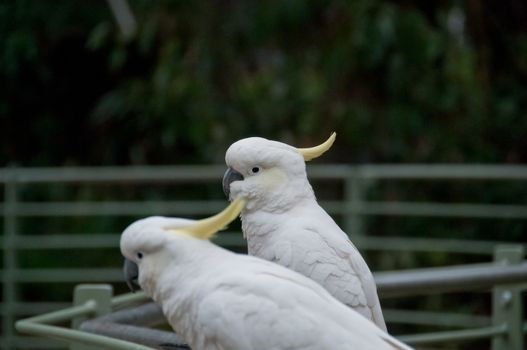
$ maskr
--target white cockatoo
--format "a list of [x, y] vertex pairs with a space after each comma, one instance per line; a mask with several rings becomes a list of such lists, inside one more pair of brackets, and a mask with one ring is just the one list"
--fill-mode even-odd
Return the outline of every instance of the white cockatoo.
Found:
[[224, 192], [230, 199], [241, 198], [247, 202], [241, 214], [243, 235], [247, 240], [249, 255], [272, 261], [296, 271], [314, 280], [324, 287], [337, 299], [371, 320], [382, 330], [386, 329], [374, 279], [365, 261], [348, 236], [319, 205], [307, 177], [305, 162], [317, 157], [329, 149], [335, 140], [336, 135], [334, 132], [324, 144], [311, 148], [296, 148], [286, 144], [257, 137], [246, 138], [232, 144], [227, 151], [225, 159], [228, 167], [223, 179]]
[[121, 251], [127, 260], [125, 264], [126, 281], [137, 280], [142, 289], [159, 304], [173, 329], [183, 337], [194, 350], [266, 350], [353, 349], [358, 350], [411, 349], [377, 327], [358, 313], [339, 302], [317, 283], [289, 269], [258, 258], [231, 252], [211, 243], [208, 238], [238, 216], [243, 205], [242, 200], [236, 200], [222, 212], [213, 217], [195, 222], [157, 217], [140, 220], [130, 225], [122, 234], [120, 243]]

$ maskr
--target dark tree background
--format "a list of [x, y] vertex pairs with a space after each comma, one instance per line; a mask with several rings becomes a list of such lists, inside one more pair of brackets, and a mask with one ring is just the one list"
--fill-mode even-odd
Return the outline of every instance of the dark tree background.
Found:
[[335, 129], [339, 134], [337, 150], [327, 157], [330, 162], [451, 162], [519, 163], [527, 160], [526, 80], [527, 76], [527, 4], [523, 1], [444, 1], [440, 2], [359, 0], [355, 1], [158, 1], [130, 0], [130, 4], [138, 22], [138, 34], [128, 42], [122, 39], [106, 1], [73, 2], [44, 0], [34, 1], [17, 0], [0, 3], [0, 64], [1, 166], [13, 162], [23, 166], [62, 165], [160, 164], [221, 162], [227, 145], [244, 136], [259, 135], [305, 146], [320, 141]]
[[[0, 168], [12, 164], [20, 166], [199, 164], [222, 163], [226, 147], [240, 138], [257, 135], [301, 146], [316, 145], [336, 130], [338, 135], [335, 147], [317, 162], [362, 163], [475, 163], [517, 164], [527, 162], [527, 3], [523, 0], [485, 1], [274, 0], [260, 1], [170, 1], [128, 0], [139, 27], [131, 40], [121, 35], [107, 1], [0, 0]], [[367, 217], [368, 235], [525, 242], [526, 220], [443, 218]], [[368, 191], [371, 200], [456, 202], [522, 204], [527, 202], [525, 183], [432, 183], [384, 182]], [[171, 188], [166, 183], [156, 187], [81, 187], [59, 184], [55, 187], [35, 186], [19, 195], [24, 201], [78, 201], [185, 199], [223, 199], [220, 186]], [[18, 257], [21, 268], [77, 266], [82, 267], [118, 267], [122, 261], [117, 249], [21, 252]], [[20, 234], [38, 234], [111, 232], [116, 234], [137, 217], [71, 218], [51, 217], [19, 220]], [[439, 252], [369, 252], [365, 255], [373, 271], [487, 261], [489, 256], [462, 256]], [[382, 302], [385, 307], [458, 312], [489, 315], [489, 299], [450, 295]], [[20, 300], [70, 300], [72, 285], [49, 284], [45, 290], [27, 285], [20, 287]], [[342, 198], [342, 187], [314, 184], [320, 199]], [[390, 329], [399, 334], [417, 329], [396, 325]], [[124, 283], [116, 288], [124, 293]]]

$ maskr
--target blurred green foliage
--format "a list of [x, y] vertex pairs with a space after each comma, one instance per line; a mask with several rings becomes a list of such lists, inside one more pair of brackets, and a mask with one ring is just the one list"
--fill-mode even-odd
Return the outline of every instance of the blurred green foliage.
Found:
[[[12, 163], [28, 166], [222, 163], [225, 149], [238, 138], [257, 135], [301, 146], [317, 144], [335, 130], [338, 134], [336, 145], [320, 162], [364, 163], [525, 163], [527, 159], [527, 2], [519, 0], [491, 1], [402, 1], [354, 0], [222, 1], [128, 0], [138, 23], [138, 33], [129, 41], [121, 36], [107, 1], [9, 0], [0, 2], [0, 167]], [[522, 241], [525, 235], [525, 223], [512, 220], [479, 220], [384, 217], [368, 218], [368, 233], [377, 235]], [[438, 202], [525, 203], [527, 196], [524, 184], [485, 184], [405, 183], [395, 181], [380, 184], [369, 192], [370, 200], [433, 200]], [[220, 187], [152, 188], [135, 189], [123, 184], [122, 188], [60, 186], [33, 188], [20, 194], [27, 201], [55, 201], [154, 200], [160, 198], [222, 198]], [[26, 218], [19, 225], [21, 234], [86, 233], [117, 233], [136, 217], [110, 218]], [[453, 256], [439, 253], [366, 252], [373, 270], [476, 262], [489, 257]], [[22, 267], [51, 266], [91, 266], [96, 258], [98, 266], [118, 266], [121, 259], [117, 251], [51, 253], [21, 252], [19, 262]], [[417, 301], [386, 301], [387, 306], [441, 310], [445, 308], [487, 315], [489, 304], [465, 295], [452, 298], [436, 296]], [[22, 300], [69, 300], [72, 285], [51, 285], [44, 291], [28, 284], [20, 288]], [[342, 198], [341, 185], [326, 183], [314, 186], [321, 199]]]
[[355, 1], [232, 1], [226, 2], [129, 0], [140, 27], [134, 39], [125, 41], [119, 33], [107, 2], [31, 1], [17, 0], [0, 3], [0, 112], [3, 135], [0, 164], [40, 165], [159, 164], [221, 162], [226, 148], [232, 141], [253, 134], [303, 145], [320, 141], [335, 129], [339, 134], [337, 151], [327, 157], [329, 161], [356, 162], [525, 162], [527, 153], [526, 83], [527, 73], [527, 5], [520, 0], [499, 2], [457, 1], [436, 2], [359, 0]]

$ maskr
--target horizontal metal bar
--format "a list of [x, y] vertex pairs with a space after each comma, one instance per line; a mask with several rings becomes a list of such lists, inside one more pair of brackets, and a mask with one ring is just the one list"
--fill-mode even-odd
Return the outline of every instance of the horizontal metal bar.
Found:
[[167, 348], [174, 349], [189, 349], [182, 337], [173, 332], [169, 332], [160, 330], [141, 327], [144, 326], [152, 326], [164, 323], [166, 322], [162, 312], [161, 307], [154, 303], [149, 303], [139, 306], [119, 311], [90, 320], [83, 322], [80, 327], [80, 330], [96, 334], [100, 334], [117, 338], [148, 346], [153, 348], [166, 350]]
[[310, 164], [306, 167], [306, 171], [309, 178], [313, 180], [341, 180], [349, 178], [353, 176], [360, 176], [360, 166], [356, 166], [345, 164]]
[[[18, 302], [12, 304], [11, 312], [16, 315], [31, 315], [44, 313], [59, 309], [65, 308], [69, 306], [69, 303], [61, 302]], [[0, 314], [2, 315], [6, 312], [5, 307], [5, 303], [0, 303]]]
[[[428, 238], [402, 237], [398, 236], [394, 237], [386, 237], [367, 235], [351, 235], [351, 239], [356, 246], [362, 250], [397, 251], [405, 251], [440, 252], [444, 252], [466, 254], [473, 254], [484, 255], [493, 254], [496, 245], [501, 244], [507, 244], [507, 242], [452, 239]], [[223, 231], [214, 236], [213, 241], [217, 244], [222, 246], [246, 248], [246, 242], [242, 237], [240, 232], [233, 232]], [[527, 244], [525, 246], [527, 250]]]
[[402, 237], [398, 236], [394, 237], [385, 237], [366, 235], [352, 235], [351, 238], [354, 244], [359, 248], [365, 250], [382, 250], [409, 251], [438, 252], [443, 252], [467, 254], [479, 254], [484, 255], [489, 254], [493, 254], [496, 245], [501, 244], [507, 244], [507, 242], [452, 239], [428, 238]]
[[[504, 244], [508, 242], [449, 239], [402, 237], [383, 237], [367, 235], [352, 235], [352, 240], [357, 247], [363, 250], [376, 250], [440, 252], [467, 254], [492, 254], [497, 244]], [[84, 249], [101, 248], [118, 248], [119, 244], [120, 234], [116, 233], [102, 234], [81, 234], [73, 233], [71, 234], [33, 235], [22, 235], [16, 243], [17, 249], [39, 250], [80, 248]], [[245, 248], [247, 244], [240, 232], [228, 231], [222, 231], [213, 238], [214, 242], [222, 246]], [[3, 249], [3, 244], [0, 240], [0, 250]]]
[[124, 202], [112, 202], [108, 201], [100, 202], [48, 202], [44, 203], [36, 202], [23, 202], [17, 203], [17, 216], [45, 217], [54, 216], [108, 216], [131, 215], [167, 215], [171, 214], [180, 216], [187, 215], [198, 215], [214, 213], [224, 208], [228, 203], [225, 199], [222, 201], [146, 201]]
[[446, 217], [481, 218], [490, 219], [494, 218], [505, 219], [527, 219], [527, 206], [523, 205], [506, 205], [484, 204], [460, 203], [442, 203], [420, 202], [365, 202], [359, 206], [351, 206], [347, 208], [350, 212], [365, 215], [387, 215], [410, 216]]
[[[12, 281], [23, 283], [45, 283], [68, 282], [119, 282], [123, 280], [122, 270], [115, 268], [102, 268], [98, 269], [78, 268], [74, 268], [68, 269], [64, 268], [50, 269], [43, 268], [41, 269], [18, 269], [13, 272]], [[5, 277], [3, 273], [0, 276], [0, 281], [4, 281]]]
[[527, 166], [517, 165], [479, 165], [475, 164], [469, 165], [443, 164], [406, 164], [402, 165], [390, 164], [385, 164], [381, 165], [366, 165], [356, 166], [360, 177], [380, 179], [463, 179], [486, 180], [527, 180]]
[[426, 333], [411, 335], [405, 335], [397, 336], [398, 339], [410, 345], [427, 344], [451, 341], [466, 341], [480, 339], [488, 339], [496, 336], [505, 334], [507, 330], [507, 325], [500, 325], [498, 326], [492, 326], [474, 329], [456, 330], [440, 332]]
[[103, 335], [109, 337], [139, 344], [152, 348], [161, 350], [174, 349], [190, 349], [183, 339], [173, 332], [170, 332], [154, 329], [106, 322], [89, 320], [83, 323], [80, 330], [87, 333]]
[[150, 302], [140, 305], [119, 310], [106, 315], [101, 316], [92, 320], [99, 320], [102, 322], [114, 323], [138, 326], [156, 326], [165, 323], [166, 320], [163, 314], [161, 306], [151, 301]]
[[218, 181], [227, 167], [220, 165], [187, 165], [183, 166], [135, 166], [113, 167], [85, 167], [41, 168], [26, 168], [6, 169], [0, 170], [0, 182], [5, 182], [11, 174], [15, 173], [17, 182], [24, 183], [71, 183], [82, 182], [95, 183], [100, 182], [104, 183], [113, 182], [123, 183], [124, 182], [150, 182], [154, 181], [181, 182]]
[[[108, 201], [98, 202], [23, 202], [17, 203], [16, 215], [23, 217], [75, 216], [140, 215], [202, 215], [214, 213], [226, 206], [227, 202], [223, 200], [186, 200], [182, 201], [128, 201], [112, 202]], [[364, 202], [359, 205], [352, 204], [348, 205], [340, 201], [321, 201], [320, 204], [331, 214], [350, 214], [373, 215], [445, 217], [515, 219], [527, 219], [527, 205], [504, 205], [488, 204], [454, 203], [408, 202]]]
[[[69, 249], [73, 248], [80, 249], [107, 248], [119, 248], [120, 233], [96, 234], [84, 234], [72, 233], [70, 234], [53, 234], [31, 235], [20, 235], [18, 240], [15, 243], [16, 248], [23, 250], [40, 250], [63, 249]], [[231, 242], [227, 245], [246, 246], [246, 243], [241, 233], [237, 232], [222, 231], [219, 238], [221, 242]], [[4, 249], [3, 242], [0, 240], [0, 250]]]
[[448, 312], [418, 311], [414, 310], [400, 310], [383, 308], [383, 313], [385, 320], [389, 323], [409, 324], [433, 326], [466, 328], [467, 326], [474, 327], [485, 327], [490, 325], [491, 321], [490, 317]]
[[49, 323], [66, 321], [79, 316], [91, 313], [95, 310], [96, 302], [91, 300], [84, 304], [44, 314], [35, 316], [28, 318], [22, 320], [29, 323]]
[[456, 266], [410, 270], [398, 272], [380, 272], [374, 274], [380, 296], [383, 297], [391, 297], [409, 295], [431, 294], [443, 292], [466, 291], [470, 291], [488, 288], [502, 284], [510, 284], [521, 283], [527, 281], [527, 262], [525, 261], [520, 264], [507, 266], [495, 264], [476, 264], [472, 266]]
[[130, 306], [130, 305], [135, 304], [149, 300], [145, 294], [144, 292], [140, 291], [138, 292], [125, 294], [117, 296], [112, 298], [111, 303], [113, 309], [117, 309]]
[[[10, 176], [14, 174], [18, 182], [27, 183], [106, 182], [141, 182], [164, 181], [174, 182], [191, 181], [218, 181], [225, 170], [225, 165], [211, 165], [152, 166], [95, 167], [31, 168], [0, 169], [0, 182], [6, 182]], [[408, 164], [358, 165], [354, 166], [343, 164], [312, 164], [307, 167], [309, 176], [313, 178], [328, 179], [345, 178], [351, 176], [376, 179], [465, 179], [488, 180], [527, 180], [527, 166], [515, 165], [481, 165], [429, 164]]]
[[[54, 310], [67, 308], [72, 304], [65, 302], [18, 302], [13, 304], [12, 311], [17, 315], [31, 315], [51, 312]], [[126, 294], [116, 297], [112, 302], [112, 306], [115, 308], [120, 308], [148, 300], [148, 298], [141, 292], [131, 294]], [[4, 314], [4, 303], [0, 303], [0, 314]]]
[[[356, 235], [351, 235], [351, 239], [355, 246], [362, 250], [397, 251], [408, 251], [415, 252], [419, 251], [426, 252], [444, 252], [466, 254], [488, 255], [493, 253], [494, 249], [497, 244], [507, 244], [507, 242], [452, 239], [422, 238], [408, 237], [386, 237], [366, 235]], [[238, 247], [245, 248], [247, 244], [239, 232], [224, 232], [222, 231], [215, 236], [213, 240], [218, 245], [230, 247]]]
[[214, 243], [223, 247], [238, 247], [243, 249], [247, 249], [247, 243], [243, 236], [241, 232], [221, 231], [211, 238]]
[[[491, 287], [498, 284], [513, 283], [521, 283], [527, 281], [527, 261], [521, 264], [510, 266], [491, 264], [477, 264], [458, 267], [454, 266], [393, 272], [377, 272], [375, 276], [380, 294], [384, 297], [399, 295], [403, 295], [427, 293], [434, 293], [442, 291], [469, 290], [474, 290]], [[16, 282], [48, 283], [55, 282], [122, 282], [122, 270], [117, 268], [93, 269], [80, 268], [76, 269], [62, 269], [20, 269], [16, 270], [13, 277]]]
[[[15, 246], [19, 249], [38, 250], [82, 248], [84, 249], [101, 248], [115, 248], [119, 246], [120, 234], [79, 234], [74, 233], [70, 234], [53, 234], [31, 235], [19, 235]], [[0, 249], [4, 248], [0, 241]]]

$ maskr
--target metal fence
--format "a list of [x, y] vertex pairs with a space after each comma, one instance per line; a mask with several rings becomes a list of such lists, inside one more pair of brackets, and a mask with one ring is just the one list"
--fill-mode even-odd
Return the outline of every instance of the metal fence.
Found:
[[[472, 341], [476, 339], [492, 339], [492, 350], [524, 350], [524, 334], [527, 330], [527, 323], [523, 321], [521, 293], [526, 289], [527, 273], [527, 261], [523, 261], [524, 251], [522, 246], [513, 245], [496, 247], [494, 263], [376, 274], [376, 281], [380, 293], [384, 298], [435, 293], [442, 293], [458, 291], [471, 291], [492, 288], [493, 306], [493, 315], [478, 327], [471, 325], [467, 329], [408, 335], [399, 335], [400, 339], [412, 345], [420, 346], [448, 342]], [[151, 303], [111, 312], [113, 309], [134, 301], [146, 301], [144, 295], [125, 295], [112, 299], [112, 287], [108, 285], [79, 285], [75, 290], [74, 298], [75, 307], [19, 321], [15, 326], [21, 332], [81, 343], [70, 346], [70, 350], [91, 350], [91, 346], [116, 349], [146, 349], [151, 348], [163, 350], [188, 349], [183, 339], [173, 332], [149, 328], [166, 322], [158, 305]], [[54, 326], [48, 323], [73, 320], [72, 329]], [[95, 318], [87, 319], [88, 315]]]
[[[33, 302], [19, 293], [21, 284], [30, 284], [42, 289], [54, 283], [111, 282], [121, 281], [121, 266], [88, 269], [84, 267], [27, 268], [19, 265], [20, 251], [57, 251], [61, 249], [87, 249], [108, 248], [118, 255], [118, 232], [111, 233], [53, 234], [21, 233], [21, 224], [35, 218], [144, 216], [153, 214], [187, 216], [212, 214], [225, 206], [224, 199], [208, 200], [170, 200], [166, 198], [143, 200], [112, 200], [107, 198], [103, 201], [78, 200], [78, 197], [56, 201], [25, 199], [22, 193], [35, 187], [73, 184], [77, 186], [137, 186], [145, 184], [216, 184], [219, 192], [223, 166], [172, 166], [166, 167], [46, 168], [12, 168], [0, 170], [0, 182], [4, 187], [4, 201], [0, 206], [3, 216], [4, 233], [2, 241], [3, 265], [0, 276], [3, 298], [1, 306], [2, 326], [1, 343], [5, 349], [26, 348], [63, 348], [62, 344], [19, 335], [14, 332], [13, 322], [22, 316], [43, 313], [68, 306], [67, 301], [45, 301]], [[449, 218], [493, 218], [501, 220], [527, 220], [527, 205], [523, 204], [409, 202], [391, 201], [373, 201], [368, 198], [368, 190], [387, 180], [452, 181], [468, 181], [525, 182], [527, 178], [527, 167], [523, 166], [404, 165], [360, 166], [332, 165], [308, 165], [308, 174], [313, 181], [329, 181], [342, 184], [343, 198], [320, 203], [332, 214], [341, 216], [343, 225], [348, 232], [353, 232], [353, 240], [362, 249], [376, 250], [441, 251], [452, 253], [485, 254], [492, 255], [498, 242], [457, 239], [434, 239], [423, 237], [380, 237], [369, 234], [364, 219], [368, 216], [440, 217]], [[485, 324], [488, 320], [466, 315], [398, 310], [385, 310], [387, 320], [394, 322], [403, 319], [425, 324], [439, 324], [447, 318], [451, 324]], [[226, 232], [218, 236], [218, 243], [232, 247], [245, 246], [240, 234]]]

